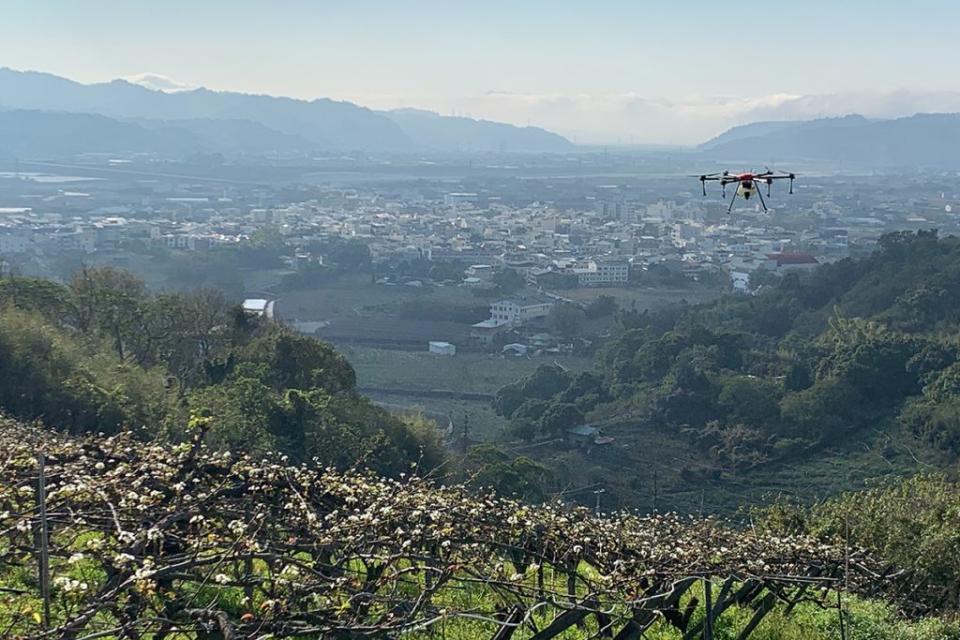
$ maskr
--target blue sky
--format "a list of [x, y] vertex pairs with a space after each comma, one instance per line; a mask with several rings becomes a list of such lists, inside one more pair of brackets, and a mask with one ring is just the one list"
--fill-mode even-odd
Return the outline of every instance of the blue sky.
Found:
[[[787, 116], [830, 115], [847, 107], [877, 108], [880, 99], [889, 111], [934, 110], [948, 105], [959, 90], [955, 62], [960, 59], [960, 1], [814, 1], [735, 3], [688, 1], [448, 1], [204, 0], [3, 0], [0, 66], [49, 71], [88, 83], [154, 72], [186, 85], [310, 98], [323, 96], [353, 100], [373, 107], [414, 106], [552, 127], [588, 141], [685, 142], [787, 102], [792, 106]], [[801, 114], [794, 100], [807, 99]]]

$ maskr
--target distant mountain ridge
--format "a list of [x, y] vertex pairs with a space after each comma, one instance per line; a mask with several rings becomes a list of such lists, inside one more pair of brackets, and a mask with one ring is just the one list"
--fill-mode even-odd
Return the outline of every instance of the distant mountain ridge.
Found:
[[122, 122], [99, 114], [51, 112], [36, 110], [0, 110], [0, 158], [5, 159], [72, 155], [84, 153], [140, 153], [147, 152], [175, 155], [187, 154], [204, 148], [202, 140], [187, 130], [160, 126], [150, 129], [131, 122]]
[[706, 150], [722, 146], [738, 140], [752, 139], [809, 126], [834, 126], [843, 122], [853, 123], [857, 121], [867, 121], [861, 115], [851, 115], [840, 118], [822, 119], [807, 121], [760, 121], [732, 127], [721, 134], [698, 146], [700, 150]]
[[761, 122], [735, 127], [701, 145], [698, 150], [717, 158], [732, 159], [821, 160], [862, 164], [868, 166], [923, 166], [960, 169], [960, 114], [917, 114], [913, 116], [887, 120], [872, 120], [859, 115], [805, 121]]
[[203, 88], [169, 93], [150, 89], [122, 80], [93, 84], [84, 84], [47, 73], [0, 68], [0, 106], [15, 110], [95, 114], [118, 120], [133, 120], [146, 129], [167, 127], [192, 133], [197, 146], [206, 150], [249, 151], [293, 150], [440, 151], [486, 150], [523, 151], [565, 151], [575, 147], [565, 138], [541, 129], [460, 118], [449, 118], [428, 112], [377, 112], [349, 102], [324, 99], [308, 101], [282, 97], [215, 91]]
[[562, 136], [537, 127], [523, 127], [486, 120], [477, 120], [470, 118], [443, 116], [430, 111], [406, 108], [381, 112], [398, 125], [410, 137], [431, 148], [456, 150], [509, 151], [518, 147], [526, 151], [539, 152], [569, 151], [575, 146]]

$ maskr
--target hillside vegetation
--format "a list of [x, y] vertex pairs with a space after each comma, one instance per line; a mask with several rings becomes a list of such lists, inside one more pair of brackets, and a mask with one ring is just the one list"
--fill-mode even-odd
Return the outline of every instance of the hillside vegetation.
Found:
[[373, 405], [355, 390], [355, 372], [346, 360], [329, 345], [249, 315], [211, 290], [155, 295], [147, 292], [142, 282], [122, 270], [85, 268], [67, 285], [26, 278], [0, 278], [0, 410], [16, 417], [39, 420], [72, 433], [133, 431], [145, 438], [163, 436], [175, 442], [183, 438], [188, 424], [201, 422], [209, 426], [209, 442], [216, 447], [254, 452], [279, 451], [296, 460], [312, 460], [344, 468], [359, 464], [391, 476], [408, 470], [413, 461], [428, 469], [439, 463], [442, 453], [434, 430], [420, 420], [407, 424]]
[[[0, 418], [0, 635], [16, 637], [126, 638], [410, 637], [497, 638], [695, 637], [706, 623], [704, 577], [715, 587], [716, 637], [806, 640], [838, 637], [841, 623], [849, 638], [938, 640], [960, 637], [960, 628], [940, 618], [908, 619], [958, 608], [958, 489], [947, 477], [920, 477], [806, 507], [786, 500], [752, 512], [748, 528], [711, 518], [656, 513], [643, 517], [622, 512], [599, 516], [569, 505], [571, 480], [598, 463], [614, 470], [625, 488], [647, 480], [631, 455], [692, 465], [658, 481], [696, 488], [703, 506], [707, 486], [738, 502], [733, 483], [792, 473], [810, 475], [819, 463], [835, 482], [849, 480], [861, 443], [900, 434], [948, 467], [960, 452], [956, 374], [960, 301], [960, 240], [923, 233], [886, 236], [874, 256], [825, 266], [806, 276], [788, 276], [754, 297], [730, 297], [702, 305], [619, 314], [623, 334], [604, 345], [596, 372], [572, 372], [552, 365], [498, 391], [495, 405], [521, 439], [560, 441], [570, 427], [605, 418], [623, 442], [633, 430], [644, 451], [615, 454], [565, 448], [557, 459], [531, 448], [527, 456], [478, 445], [449, 467], [433, 426], [423, 419], [391, 417], [357, 393], [354, 369], [333, 347], [245, 313], [212, 291], [153, 295], [131, 274], [111, 269], [83, 269], [67, 285], [15, 276], [0, 280], [0, 411], [20, 419]], [[44, 521], [49, 531], [50, 613], [47, 618], [37, 574]], [[46, 520], [38, 510], [39, 455], [46, 466]], [[891, 455], [887, 473], [911, 471]], [[468, 478], [469, 485], [442, 486], [450, 478]]]
[[783, 500], [771, 505], [754, 510], [755, 521], [760, 529], [772, 535], [812, 535], [824, 540], [849, 539], [853, 544], [866, 548], [923, 578], [936, 594], [933, 604], [936, 608], [956, 610], [960, 605], [960, 484], [940, 476], [921, 475], [907, 479], [891, 482], [863, 491], [845, 493], [808, 508]]
[[[694, 484], [728, 475], [771, 474], [790, 465], [813, 464], [831, 451], [862, 448], [855, 443], [876, 444], [878, 432], [886, 441], [907, 439], [938, 465], [950, 464], [960, 451], [960, 365], [957, 361], [960, 315], [960, 238], [938, 238], [936, 232], [896, 233], [883, 237], [873, 256], [823, 265], [811, 274], [789, 274], [755, 296], [729, 296], [711, 303], [650, 312], [621, 314], [622, 334], [603, 347], [597, 373], [573, 375], [550, 366], [498, 391], [497, 410], [511, 418], [514, 434], [531, 439], [560, 433], [583, 421], [622, 417], [616, 435], [629, 440], [631, 430], [645, 434], [646, 448], [663, 446], [664, 438], [697, 453]], [[880, 444], [881, 456], [895, 457]], [[894, 470], [879, 468], [876, 476]]]

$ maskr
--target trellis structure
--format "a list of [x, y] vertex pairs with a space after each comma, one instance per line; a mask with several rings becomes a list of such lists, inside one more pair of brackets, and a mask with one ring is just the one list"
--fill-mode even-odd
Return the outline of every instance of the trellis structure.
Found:
[[[800, 537], [776, 538], [731, 528], [716, 520], [685, 518], [673, 515], [593, 517], [588, 511], [555, 505], [533, 506], [493, 496], [475, 496], [462, 487], [440, 487], [414, 476], [389, 480], [207, 450], [200, 431], [194, 441], [174, 447], [141, 443], [128, 436], [70, 439], [0, 420], [0, 622], [0, 635], [46, 638], [226, 638], [306, 637], [329, 638], [446, 636], [550, 639], [577, 627], [584, 637], [635, 639], [657, 623], [674, 625], [687, 638], [709, 637], [710, 625], [733, 605], [754, 612], [739, 634], [744, 640], [779, 602], [788, 610], [804, 599], [835, 607], [830, 592], [842, 582], [853, 593], [871, 596], [902, 591], [907, 577], [875, 562], [864, 552]], [[42, 603], [34, 577], [43, 552], [49, 556], [51, 620], [37, 614]], [[37, 501], [38, 450], [46, 465], [44, 500]], [[39, 549], [37, 533], [45, 524], [50, 542]]]

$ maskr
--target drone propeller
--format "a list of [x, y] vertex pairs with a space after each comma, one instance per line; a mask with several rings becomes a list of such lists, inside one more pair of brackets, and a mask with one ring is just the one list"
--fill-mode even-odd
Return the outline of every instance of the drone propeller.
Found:
[[720, 175], [720, 174], [716, 172], [714, 173], [703, 174], [697, 175], [691, 175], [690, 177], [698, 178], [701, 183], [702, 187], [702, 191], [704, 198], [706, 195], [706, 189], [705, 185], [706, 181], [711, 180], [720, 179], [716, 177]]

